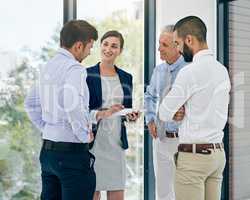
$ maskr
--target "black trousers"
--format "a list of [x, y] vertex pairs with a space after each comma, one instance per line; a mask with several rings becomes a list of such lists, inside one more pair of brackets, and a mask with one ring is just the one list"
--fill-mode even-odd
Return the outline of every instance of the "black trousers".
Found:
[[75, 152], [65, 152], [42, 149], [40, 155], [40, 159], [42, 174], [42, 187], [41, 200], [92, 200], [95, 191], [96, 183], [96, 177], [93, 166], [95, 158], [89, 151]]

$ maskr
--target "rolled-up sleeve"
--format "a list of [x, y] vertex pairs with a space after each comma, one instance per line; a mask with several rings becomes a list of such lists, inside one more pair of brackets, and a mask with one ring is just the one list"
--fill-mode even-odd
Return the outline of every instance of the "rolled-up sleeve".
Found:
[[36, 86], [33, 86], [28, 94], [25, 99], [24, 104], [25, 110], [29, 118], [34, 125], [42, 132], [46, 124], [46, 123], [42, 118], [42, 110], [40, 100], [39, 89], [38, 85], [34, 85]]
[[64, 109], [67, 115], [68, 120], [70, 123], [74, 134], [80, 141], [84, 143], [88, 141], [89, 140], [89, 136], [88, 135], [90, 131], [91, 127], [90, 125], [89, 102], [89, 92], [86, 81], [87, 74], [85, 69], [81, 67], [76, 66], [70, 71], [68, 76], [65, 82], [64, 89]]
[[98, 123], [97, 118], [97, 116], [98, 110], [91, 110], [90, 113], [90, 119], [92, 124], [97, 124]]
[[156, 78], [156, 72], [154, 69], [154, 71], [151, 78], [150, 84], [147, 86], [146, 91], [144, 95], [144, 103], [145, 115], [145, 119], [147, 124], [152, 121], [156, 121], [156, 111], [157, 103], [159, 100], [159, 95], [157, 94], [156, 85], [157, 81]]
[[159, 118], [163, 121], [169, 121], [173, 120], [173, 118], [176, 112], [181, 108], [192, 95], [197, 88], [197, 87], [193, 78], [192, 74], [188, 73], [188, 71], [183, 71], [181, 70], [178, 74], [170, 92], [165, 96], [160, 106], [159, 107]]

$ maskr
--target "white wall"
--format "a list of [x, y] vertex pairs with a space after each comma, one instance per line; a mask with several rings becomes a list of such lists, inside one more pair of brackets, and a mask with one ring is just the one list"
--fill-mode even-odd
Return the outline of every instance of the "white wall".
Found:
[[[157, 48], [158, 46], [159, 33], [162, 27], [168, 24], [174, 24], [182, 18], [190, 15], [194, 15], [200, 17], [205, 23], [207, 27], [208, 34], [207, 35], [207, 39], [209, 47], [216, 55], [216, 25], [217, 27], [216, 18], [217, 15], [216, 10], [216, 0], [173, 0], [156, 0], [156, 29], [157, 33], [156, 40]], [[157, 64], [161, 62], [159, 58], [159, 54], [157, 52]]]

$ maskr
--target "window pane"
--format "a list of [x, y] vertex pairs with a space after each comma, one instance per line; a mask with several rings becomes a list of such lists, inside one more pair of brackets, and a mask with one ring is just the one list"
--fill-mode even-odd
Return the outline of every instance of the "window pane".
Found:
[[[137, 109], [142, 109], [143, 85], [143, 22], [144, 19], [143, 14], [143, 0], [129, 0], [125, 1], [109, 0], [104, 1], [96, 0], [79, 0], [77, 3], [77, 18], [87, 20], [91, 22], [98, 28], [99, 38], [108, 30], [116, 30], [122, 33], [125, 41], [124, 45], [124, 49], [118, 60], [115, 64], [133, 75], [133, 107]], [[128, 132], [129, 148], [126, 152], [126, 180], [125, 199], [130, 200], [134, 200], [143, 199], [143, 117], [141, 117], [137, 123], [133, 123], [127, 124]], [[100, 61], [100, 39], [95, 44], [94, 48], [91, 54], [87, 59], [83, 61], [83, 66], [92, 66]], [[104, 200], [106, 195], [103, 193]]]
[[0, 137], [0, 199], [19, 199], [32, 200], [39, 199], [41, 190], [40, 171], [40, 167], [38, 159], [41, 141], [41, 135], [31, 124], [24, 111], [23, 105], [23, 101], [27, 91], [33, 84], [36, 77], [39, 66], [46, 62], [53, 54], [58, 47], [59, 36], [58, 31], [62, 25], [63, 15], [63, 0], [47, 0], [39, 1], [29, 0], [23, 1], [15, 0], [1, 1], [0, 24], [1, 24], [0, 41]]

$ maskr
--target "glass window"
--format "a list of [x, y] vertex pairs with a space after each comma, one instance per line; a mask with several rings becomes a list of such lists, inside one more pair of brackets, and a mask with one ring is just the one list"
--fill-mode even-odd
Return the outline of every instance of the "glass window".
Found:
[[[93, 23], [98, 28], [99, 39], [107, 30], [117, 30], [123, 34], [125, 42], [124, 45], [124, 49], [117, 62], [116, 65], [133, 75], [133, 107], [139, 109], [143, 108], [142, 102], [143, 92], [143, 25], [144, 21], [143, 10], [143, 0], [129, 0], [125, 1], [109, 0], [104, 1], [96, 0], [79, 0], [77, 3], [77, 18], [87, 20]], [[127, 124], [128, 132], [129, 148], [126, 152], [126, 180], [125, 199], [130, 200], [134, 200], [143, 199], [143, 116], [137, 123]], [[92, 66], [100, 61], [100, 39], [95, 44], [94, 48], [91, 54], [87, 59], [83, 61], [83, 66]], [[103, 193], [104, 200], [106, 195]]]
[[0, 22], [1, 26], [0, 39], [0, 199], [23, 199], [30, 200], [39, 199], [41, 188], [40, 173], [40, 167], [38, 159], [41, 142], [41, 134], [31, 124], [24, 110], [23, 101], [27, 91], [34, 83], [40, 65], [46, 62], [53, 54], [58, 47], [59, 37], [58, 33], [63, 21], [63, 0], [45, 0], [41, 1], [27, 0], [25, 1], [11, 0], [1, 2]]

